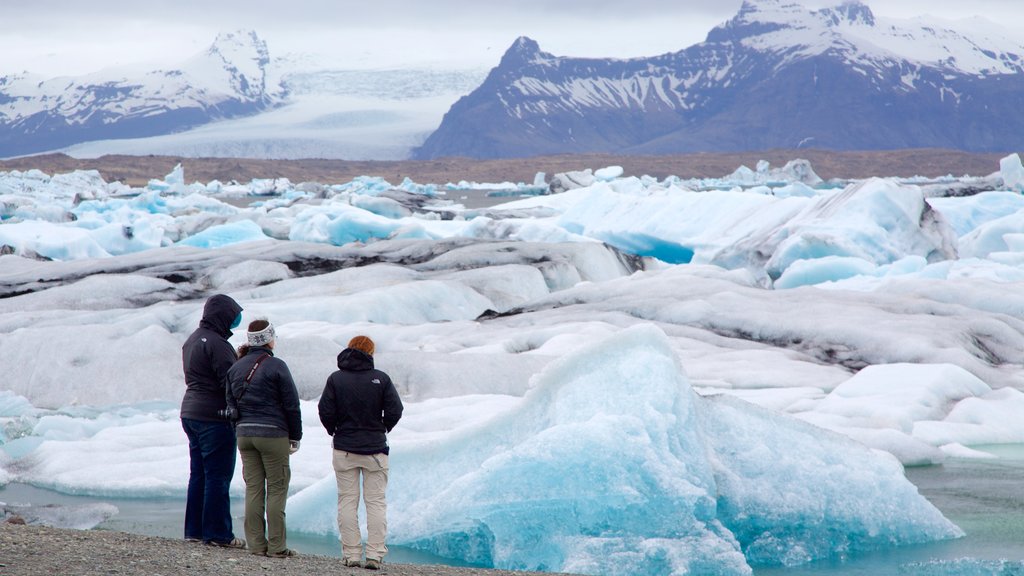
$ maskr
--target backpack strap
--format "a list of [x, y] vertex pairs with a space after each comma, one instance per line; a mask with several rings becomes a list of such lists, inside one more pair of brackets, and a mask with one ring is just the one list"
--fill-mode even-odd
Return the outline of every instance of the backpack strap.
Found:
[[253, 377], [256, 371], [265, 359], [271, 357], [271, 354], [265, 353], [255, 362], [250, 371], [245, 379], [241, 393], [235, 398], [236, 402], [241, 400], [247, 390], [247, 388]]

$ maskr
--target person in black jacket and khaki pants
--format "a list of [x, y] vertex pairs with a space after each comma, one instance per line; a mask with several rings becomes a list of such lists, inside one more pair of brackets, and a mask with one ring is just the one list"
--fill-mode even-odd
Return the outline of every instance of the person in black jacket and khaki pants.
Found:
[[[355, 336], [338, 356], [337, 363], [339, 369], [329, 376], [318, 406], [319, 417], [327, 432], [333, 436], [333, 465], [336, 475], [338, 494], [338, 523], [342, 546], [342, 555], [345, 566], [362, 566], [368, 569], [379, 569], [387, 552], [386, 542], [387, 525], [385, 496], [389, 470], [388, 461], [389, 449], [386, 436], [402, 417], [403, 405], [395, 387], [388, 375], [374, 368], [375, 343], [368, 336]], [[362, 492], [367, 518], [366, 562], [361, 564], [363, 552], [357, 514], [360, 491], [360, 478], [362, 478]]]

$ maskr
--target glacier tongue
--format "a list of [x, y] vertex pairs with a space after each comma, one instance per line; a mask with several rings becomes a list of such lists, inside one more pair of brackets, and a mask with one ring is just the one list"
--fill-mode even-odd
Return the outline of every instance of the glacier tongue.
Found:
[[[529, 569], [594, 574], [751, 574], [751, 565], [794, 564], [853, 551], [962, 536], [962, 532], [916, 492], [894, 458], [785, 416], [777, 415], [732, 398], [696, 396], [665, 334], [653, 326], [641, 324], [554, 361], [533, 380], [531, 391], [500, 414], [448, 434], [393, 441], [389, 506], [402, 510], [389, 527], [392, 542], [475, 563], [509, 569]], [[329, 477], [294, 496], [288, 505], [293, 527], [308, 532], [333, 533], [334, 481]]]

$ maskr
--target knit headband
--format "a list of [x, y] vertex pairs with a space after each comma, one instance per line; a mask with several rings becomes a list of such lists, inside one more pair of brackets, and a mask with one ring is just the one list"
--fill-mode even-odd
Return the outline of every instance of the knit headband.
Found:
[[266, 345], [275, 339], [276, 335], [273, 325], [268, 323], [268, 326], [263, 330], [254, 332], [250, 331], [247, 334], [248, 344], [253, 347]]

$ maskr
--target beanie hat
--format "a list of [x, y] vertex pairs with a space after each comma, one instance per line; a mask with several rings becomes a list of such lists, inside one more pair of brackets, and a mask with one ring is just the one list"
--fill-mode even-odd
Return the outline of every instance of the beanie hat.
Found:
[[361, 335], [352, 338], [348, 343], [348, 347], [365, 353], [371, 356], [374, 354], [375, 346], [373, 340], [366, 336]]
[[275, 339], [276, 335], [273, 325], [267, 321], [267, 327], [258, 331], [247, 331], [247, 340], [249, 345], [253, 347], [262, 346], [268, 344]]

